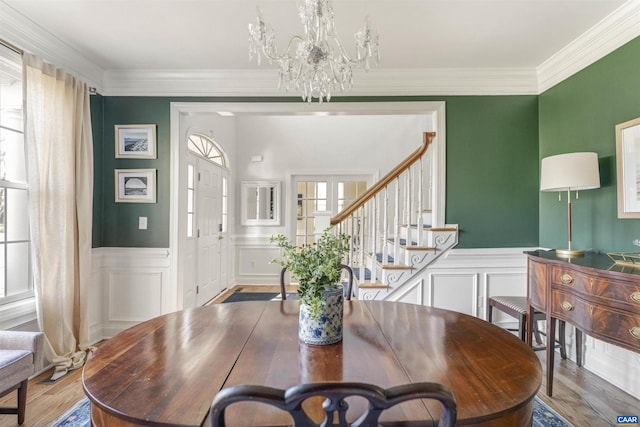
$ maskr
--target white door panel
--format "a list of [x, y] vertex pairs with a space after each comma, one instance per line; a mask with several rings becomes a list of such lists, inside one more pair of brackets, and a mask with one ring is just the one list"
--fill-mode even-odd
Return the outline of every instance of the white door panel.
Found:
[[186, 225], [182, 250], [179, 256], [182, 290], [182, 308], [201, 306], [213, 298], [228, 286], [229, 274], [229, 246], [227, 236], [228, 198], [228, 181], [229, 171], [224, 165], [227, 161], [219, 161], [224, 158], [223, 153], [205, 140], [201, 134], [196, 140], [197, 144], [188, 146], [185, 158], [185, 183], [179, 187], [183, 193], [179, 198], [181, 205], [179, 209], [183, 216], [181, 222]]
[[198, 164], [199, 176], [197, 198], [199, 207], [196, 211], [197, 221], [199, 229], [198, 238], [198, 286], [197, 305], [203, 305], [221, 291], [220, 280], [220, 265], [219, 224], [222, 224], [222, 193], [221, 188], [222, 182], [220, 166], [211, 163], [205, 160], [199, 159]]

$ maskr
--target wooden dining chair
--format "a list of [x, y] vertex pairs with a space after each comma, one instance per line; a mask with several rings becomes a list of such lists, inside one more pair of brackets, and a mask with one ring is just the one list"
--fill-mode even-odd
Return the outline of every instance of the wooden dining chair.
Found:
[[[438, 427], [455, 427], [457, 415], [456, 402], [451, 390], [441, 384], [426, 382], [412, 383], [385, 389], [372, 384], [353, 382], [337, 383], [310, 383], [293, 386], [287, 390], [255, 385], [240, 385], [223, 389], [216, 395], [212, 403], [210, 414], [211, 427], [225, 427], [225, 408], [234, 403], [248, 401], [271, 405], [289, 413], [295, 427], [317, 427], [337, 425], [341, 427], [379, 427], [378, 419], [385, 410], [403, 402], [416, 399], [435, 399], [441, 403], [442, 409]], [[368, 407], [352, 425], [347, 422], [347, 414], [349, 407], [345, 400], [350, 397], [359, 397], [368, 400]], [[303, 402], [314, 397], [321, 397], [325, 399], [322, 405], [325, 418], [320, 424], [312, 420], [303, 407]]]
[[[347, 300], [351, 300], [353, 289], [353, 284], [354, 274], [353, 269], [349, 266], [345, 264], [341, 264], [342, 268], [347, 271], [348, 275], [348, 282], [346, 294], [343, 296]], [[280, 275], [281, 299], [286, 300], [287, 299], [285, 279], [286, 267], [282, 269]]]

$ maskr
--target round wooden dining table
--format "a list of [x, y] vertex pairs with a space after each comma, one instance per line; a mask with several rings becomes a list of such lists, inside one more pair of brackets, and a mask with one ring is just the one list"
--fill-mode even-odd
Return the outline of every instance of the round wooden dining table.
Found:
[[[457, 401], [458, 425], [473, 426], [531, 426], [534, 397], [541, 384], [541, 364], [529, 346], [508, 332], [483, 320], [465, 314], [413, 304], [385, 301], [345, 301], [343, 341], [334, 345], [312, 346], [301, 343], [297, 337], [298, 301], [289, 300], [238, 302], [212, 305], [170, 313], [150, 320], [121, 332], [101, 345], [87, 362], [83, 371], [83, 387], [90, 400], [92, 421], [94, 426], [207, 426], [211, 402], [220, 389], [240, 384], [252, 384], [286, 388], [300, 383], [353, 381], [371, 383], [385, 388], [407, 383], [424, 381], [441, 383], [452, 391]], [[288, 425], [288, 419], [268, 406], [242, 407], [252, 403], [240, 403], [237, 408], [230, 407], [227, 418], [230, 426], [267, 426]], [[381, 420], [396, 425], [414, 425], [412, 421], [427, 425], [439, 418], [439, 404], [429, 401], [414, 401], [391, 409]]]

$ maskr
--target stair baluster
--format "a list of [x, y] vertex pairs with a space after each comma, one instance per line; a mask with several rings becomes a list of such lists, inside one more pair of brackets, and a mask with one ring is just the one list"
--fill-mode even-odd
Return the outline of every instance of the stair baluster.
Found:
[[423, 183], [424, 181], [424, 155], [420, 160], [418, 171], [418, 217], [416, 220], [416, 241], [419, 246], [425, 246], [424, 229], [424, 205], [422, 204], [424, 189]]
[[[394, 209], [393, 232], [393, 252], [392, 250], [393, 265], [399, 265], [401, 261], [399, 255], [400, 250], [399, 246], [400, 240], [400, 195], [401, 191], [400, 184], [400, 176], [395, 179], [396, 185], [394, 197]], [[387, 262], [386, 258], [384, 262]]]
[[[376, 195], [373, 197], [372, 210], [371, 229], [372, 231], [370, 259], [369, 267], [370, 271], [370, 279], [371, 283], [375, 283], [377, 279], [376, 258], [375, 254], [379, 253], [378, 252], [378, 225], [379, 217], [378, 213], [379, 205], [379, 197], [380, 196]], [[365, 277], [364, 272], [361, 277]]]

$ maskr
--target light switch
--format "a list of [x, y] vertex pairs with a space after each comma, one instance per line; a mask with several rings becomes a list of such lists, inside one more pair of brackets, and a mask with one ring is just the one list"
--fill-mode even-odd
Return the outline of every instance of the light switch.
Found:
[[147, 228], [147, 217], [141, 217], [143, 216], [139, 217], [139, 224], [138, 228], [141, 230], [146, 230]]

